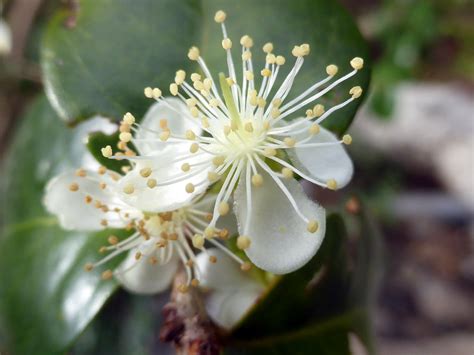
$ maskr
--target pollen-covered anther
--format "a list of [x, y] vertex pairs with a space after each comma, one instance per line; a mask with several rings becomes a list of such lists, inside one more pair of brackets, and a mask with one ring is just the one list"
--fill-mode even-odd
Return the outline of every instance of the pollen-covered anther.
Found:
[[168, 129], [167, 131], [164, 131], [159, 134], [159, 139], [162, 141], [167, 141], [169, 138], [171, 133]]
[[86, 195], [84, 199], [86, 204], [90, 204], [93, 200], [93, 199], [90, 195]]
[[137, 253], [136, 251], [134, 258], [135, 256], [135, 260], [137, 260], [137, 261], [141, 259], [142, 255], [142, 253], [138, 251]]
[[105, 190], [107, 188], [107, 184], [104, 182], [100, 182], [99, 185], [100, 189]]
[[126, 124], [130, 125], [130, 126], [134, 124], [135, 122], [135, 117], [129, 112], [128, 112], [124, 115], [123, 120], [123, 122]]
[[319, 117], [324, 114], [325, 110], [325, 107], [323, 105], [319, 104], [318, 104], [314, 106], [313, 110], [313, 114], [315, 117]]
[[107, 147], [101, 148], [101, 152], [104, 157], [109, 158], [113, 155], [113, 153], [112, 149], [110, 145], [105, 146]]
[[211, 255], [209, 258], [209, 261], [214, 264], [217, 263], [218, 260], [216, 256]]
[[249, 71], [247, 71], [246, 70], [245, 75], [246, 80], [250, 81], [253, 80], [254, 80], [254, 76], [253, 72]]
[[278, 118], [281, 114], [281, 111], [277, 108], [274, 107], [271, 111], [271, 117], [274, 119]]
[[152, 169], [150, 167], [147, 167], [140, 169], [139, 174], [140, 172], [140, 175], [144, 178], [148, 178], [152, 173]]
[[250, 60], [252, 56], [252, 53], [248, 50], [244, 52], [243, 52], [242, 56], [242, 60], [245, 61]]
[[171, 83], [169, 87], [170, 94], [171, 93], [173, 96], [177, 96], [178, 94], [178, 85], [175, 83]]
[[209, 226], [205, 228], [204, 232], [204, 236], [209, 239], [213, 238], [215, 235], [215, 228], [214, 228], [210, 226]]
[[153, 98], [153, 89], [151, 87], [147, 87], [144, 89], [144, 93], [145, 97], [149, 98]]
[[265, 44], [264, 44], [263, 48], [262, 46], [263, 52], [264, 52], [268, 54], [272, 52], [274, 48], [273, 43], [269, 42]]
[[185, 135], [186, 139], [191, 140], [195, 140], [196, 136], [196, 134], [191, 130], [187, 130], [185, 133]]
[[200, 56], [200, 52], [198, 48], [194, 46], [190, 48], [188, 52], [188, 58], [193, 61], [197, 61], [198, 60]]
[[221, 10], [220, 10], [216, 12], [214, 17], [214, 21], [218, 23], [222, 23], [226, 20], [226, 16], [227, 16], [225, 12]]
[[347, 134], [343, 136], [342, 140], [344, 144], [349, 145], [352, 143], [352, 136], [348, 134]]
[[307, 225], [307, 231], [311, 233], [316, 233], [319, 228], [319, 223], [315, 220], [310, 220]]
[[200, 283], [198, 279], [195, 278], [191, 280], [191, 286], [196, 287], [198, 287]]
[[241, 45], [246, 48], [251, 48], [253, 45], [253, 40], [250, 36], [246, 35], [245, 35], [241, 37], [240, 42]]
[[84, 266], [84, 270], [88, 272], [92, 271], [94, 267], [95, 266], [91, 263], [86, 263]]
[[226, 124], [223, 128], [223, 131], [226, 136], [228, 136], [231, 132], [232, 131], [231, 126], [227, 125]]
[[155, 188], [157, 184], [157, 180], [152, 178], [153, 179], [148, 179], [147, 182], [147, 187], [151, 189]]
[[130, 125], [122, 122], [122, 123], [119, 128], [119, 131], [122, 132], [130, 132], [131, 128]]
[[237, 239], [237, 247], [242, 250], [244, 250], [250, 247], [251, 241], [247, 236], [239, 236]]
[[107, 171], [106, 167], [102, 166], [101, 165], [98, 169], [98, 171], [97, 171], [99, 175], [104, 175]]
[[330, 76], [334, 76], [336, 75], [338, 71], [338, 67], [336, 65], [332, 64], [331, 64], [326, 67], [326, 73]]
[[197, 152], [199, 150], [199, 146], [198, 143], [192, 143], [190, 146], [190, 150], [189, 148], [190, 153], [194, 153], [193, 154]]
[[281, 66], [285, 64], [286, 60], [284, 56], [278, 55], [276, 58], [276, 64], [279, 66]]
[[229, 86], [233, 86], [235, 83], [235, 81], [230, 77], [228, 77], [227, 76], [226, 81]]
[[131, 133], [129, 132], [123, 132], [121, 133], [120, 133], [119, 137], [120, 141], [127, 143], [131, 141], [132, 137]]
[[364, 64], [364, 60], [363, 59], [359, 57], [355, 57], [350, 61], [350, 65], [351, 65], [353, 69], [357, 70], [361, 70], [362, 69]]
[[228, 38], [226, 38], [222, 40], [222, 47], [226, 50], [231, 49], [232, 47], [232, 41]]
[[220, 230], [218, 234], [221, 239], [224, 240], [228, 239], [230, 233], [229, 233], [228, 229], [223, 228], [223, 229]]
[[318, 134], [320, 131], [320, 126], [317, 124], [316, 123], [312, 124], [309, 128], [309, 133], [312, 135]]
[[158, 88], [153, 88], [152, 90], [152, 94], [153, 98], [157, 99], [161, 97], [162, 95], [162, 93], [160, 89]]
[[275, 64], [276, 60], [276, 56], [272, 53], [269, 54], [268, 53], [265, 59], [268, 64]]
[[349, 94], [351, 94], [353, 99], [359, 98], [362, 94], [363, 91], [361, 87], [360, 86], [356, 86], [352, 88], [351, 88], [349, 92]]
[[69, 186], [69, 190], [73, 192], [75, 192], [79, 190], [79, 186], [78, 184], [74, 182], [75, 183], [71, 183]]
[[192, 117], [197, 118], [199, 115], [199, 111], [197, 107], [191, 107], [190, 109], [190, 113]]
[[265, 68], [261, 70], [261, 74], [263, 77], [267, 77], [271, 76], [272, 72], [267, 68]]
[[275, 98], [272, 102], [272, 106], [276, 108], [279, 108], [281, 105], [282, 104], [282, 100], [279, 98]]
[[296, 142], [296, 140], [294, 138], [290, 137], [286, 137], [285, 139], [284, 137], [284, 142], [286, 146], [291, 148], [295, 146]]
[[110, 235], [107, 240], [108, 240], [108, 243], [112, 245], [116, 245], [119, 241], [118, 237], [114, 235]]
[[246, 131], [250, 133], [254, 131], [254, 128], [252, 122], [247, 122], [246, 124], [245, 122], [244, 128]]
[[175, 78], [175, 82], [177, 85], [181, 85], [184, 81], [186, 77], [186, 72], [183, 70], [178, 70], [176, 73]]
[[251, 179], [252, 184], [256, 187], [259, 187], [263, 185], [263, 179], [262, 175], [258, 174], [254, 174]]
[[225, 159], [225, 157], [223, 156], [217, 156], [212, 159], [212, 163], [217, 167], [222, 165], [224, 163]]
[[335, 179], [329, 179], [326, 184], [327, 184], [327, 187], [332, 190], [336, 190], [337, 188], [337, 183]]
[[193, 193], [195, 190], [195, 188], [194, 184], [190, 183], [188, 183], [187, 185], [186, 183], [185, 190], [188, 193]]
[[310, 51], [310, 46], [307, 44], [303, 44], [299, 46], [294, 46], [293, 50], [292, 51], [292, 55], [296, 57], [303, 57], [308, 55]]
[[220, 179], [220, 175], [215, 172], [211, 171], [209, 172], [208, 172], [207, 176], [208, 180], [212, 183], [218, 181]]
[[109, 280], [113, 277], [113, 273], [111, 269], [105, 271], [101, 274], [101, 278], [104, 280]]
[[292, 170], [290, 168], [286, 167], [282, 168], [281, 172], [284, 178], [289, 179], [293, 178], [294, 174]]
[[189, 287], [185, 284], [180, 284], [177, 288], [180, 293], [187, 293], [189, 291]]
[[188, 172], [190, 169], [190, 164], [188, 163], [183, 163], [181, 166], [181, 170], [184, 172]]
[[223, 201], [219, 204], [218, 209], [218, 211], [221, 216], [227, 215], [230, 209], [230, 207], [228, 203], [224, 201]]
[[86, 177], [87, 175], [87, 174], [86, 170], [81, 168], [81, 169], [76, 170], [75, 175], [79, 177]]
[[248, 272], [247, 271], [251, 270], [252, 266], [253, 265], [249, 262], [245, 262], [243, 263], [242, 263], [240, 267], [242, 271]]
[[132, 193], [136, 190], [135, 189], [133, 185], [129, 183], [130, 184], [126, 184], [123, 188], [123, 192], [126, 194], [134, 194]]
[[203, 236], [199, 234], [195, 234], [192, 238], [192, 242], [193, 246], [197, 249], [202, 249], [204, 245], [205, 241], [204, 237]]
[[276, 155], [277, 153], [276, 149], [267, 147], [266, 149], [265, 147], [263, 154], [267, 157], [271, 157]]
[[159, 125], [160, 129], [164, 130], [168, 130], [168, 120], [164, 118], [159, 120]]
[[306, 118], [309, 119], [311, 119], [315, 117], [312, 109], [307, 109], [305, 113], [306, 114]]

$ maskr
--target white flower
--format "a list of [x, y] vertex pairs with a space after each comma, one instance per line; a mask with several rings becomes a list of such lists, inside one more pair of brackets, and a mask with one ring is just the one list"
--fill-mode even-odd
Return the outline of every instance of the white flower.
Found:
[[[206, 190], [208, 186], [219, 181], [219, 190], [213, 211], [213, 217], [205, 230], [205, 235], [212, 235], [220, 216], [229, 213], [229, 198], [234, 194], [235, 210], [239, 225], [237, 244], [259, 268], [278, 274], [287, 273], [302, 267], [317, 252], [325, 233], [325, 210], [307, 198], [294, 176], [298, 176], [324, 188], [336, 189], [345, 186], [352, 177], [353, 165], [342, 145], [351, 143], [351, 137], [347, 134], [340, 140], [319, 124], [335, 111], [342, 108], [361, 96], [363, 90], [358, 86], [351, 88], [349, 98], [327, 110], [319, 103], [306, 111], [306, 116], [287, 121], [290, 117], [357, 73], [364, 66], [361, 58], [351, 59], [352, 71], [336, 79], [338, 68], [334, 65], [327, 66], [326, 71], [328, 75], [292, 100], [285, 101], [309, 51], [309, 44], [296, 45], [291, 53], [297, 59], [277, 90], [275, 84], [279, 73], [286, 60], [282, 56], [273, 54], [273, 45], [269, 42], [262, 47], [267, 56], [263, 70], [254, 71], [251, 52], [253, 41], [247, 34], [241, 38], [242, 80], [239, 85], [231, 52], [232, 42], [228, 37], [224, 22], [226, 15], [220, 10], [214, 19], [221, 24], [224, 37], [222, 44], [227, 56], [228, 75], [219, 74], [220, 92], [197, 47], [190, 48], [188, 57], [199, 64], [203, 74], [194, 73], [190, 75], [192, 83], [185, 82], [186, 74], [182, 69], [176, 72], [175, 82], [170, 85], [171, 98], [163, 98], [160, 88], [145, 88], [145, 95], [158, 101], [150, 110], [162, 118], [160, 125], [151, 126], [146, 118], [141, 125], [136, 124], [131, 114], [127, 113], [123, 119], [127, 122], [120, 137], [123, 144], [132, 142], [140, 153], [138, 157], [125, 157], [137, 164], [150, 168], [158, 186], [166, 189], [167, 193], [162, 200], [164, 204], [173, 201], [179, 204]], [[131, 186], [143, 186], [150, 177], [142, 178], [137, 174], [122, 182]], [[150, 201], [155, 196], [153, 191], [141, 192], [145, 195], [131, 193], [129, 199]], [[123, 153], [113, 155], [110, 151], [105, 155], [113, 159], [123, 159]], [[255, 78], [260, 73], [262, 82], [259, 88]], [[136, 134], [131, 136], [129, 124]]]
[[247, 274], [237, 267], [236, 263], [232, 262], [221, 250], [213, 248], [208, 250], [209, 254], [219, 259], [219, 267], [215, 267], [209, 260], [207, 256], [203, 254], [197, 255], [197, 264], [199, 268], [204, 276], [201, 280], [201, 285], [210, 291], [205, 300], [205, 304], [207, 312], [211, 319], [220, 326], [229, 329], [236, 325], [255, 303], [264, 290], [264, 286], [253, 279]]

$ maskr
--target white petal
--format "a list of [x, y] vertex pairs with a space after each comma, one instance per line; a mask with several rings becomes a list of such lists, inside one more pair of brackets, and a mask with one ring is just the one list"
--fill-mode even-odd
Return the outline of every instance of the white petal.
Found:
[[[205, 252], [201, 252], [196, 259], [197, 266], [200, 273], [200, 285], [204, 287], [216, 290], [226, 290], [249, 289], [260, 288], [260, 285], [240, 269], [240, 265], [221, 250], [216, 248], [210, 248]], [[212, 264], [209, 260], [209, 256], [217, 256], [217, 262]]]
[[[183, 162], [171, 162], [175, 158], [175, 154], [161, 154], [152, 160], [140, 160], [133, 169], [122, 178], [119, 182], [118, 192], [122, 200], [132, 206], [140, 210], [148, 212], [161, 212], [173, 210], [189, 204], [192, 199], [206, 190], [209, 185], [207, 177], [207, 172], [213, 168], [211, 164], [206, 164], [192, 169], [188, 172], [183, 172], [181, 169]], [[199, 155], [185, 161], [190, 164], [201, 163], [209, 159], [207, 155]], [[151, 168], [153, 172], [147, 179], [140, 175], [140, 170], [144, 168]], [[124, 187], [130, 184], [134, 187], [134, 192], [130, 194], [123, 193]], [[155, 179], [159, 185], [151, 189], [147, 185], [148, 179]], [[195, 191], [191, 193], [186, 192], [186, 186], [189, 182], [195, 185]], [[187, 176], [191, 176], [166, 185], [159, 186], [160, 183], [181, 178]], [[198, 169], [204, 169], [195, 175], [192, 174]]]
[[255, 303], [262, 291], [258, 289], [242, 289], [244, 290], [226, 291], [215, 291], [211, 293], [205, 301], [205, 306], [208, 314], [215, 323], [224, 328], [229, 329], [236, 325]]
[[2, 19], [0, 19], [0, 54], [1, 56], [6, 55], [10, 53], [12, 48], [12, 36], [10, 28], [8, 24]]
[[[250, 247], [245, 251], [250, 260], [261, 269], [277, 274], [289, 273], [299, 268], [305, 264], [314, 256], [322, 242], [325, 232], [325, 209], [310, 200], [305, 194], [302, 188], [296, 180], [284, 181], [285, 185], [290, 192], [304, 216], [316, 220], [319, 224], [318, 230], [314, 233], [308, 233], [307, 225], [298, 215], [283, 192], [274, 181], [270, 175], [262, 171], [264, 182], [262, 186], [257, 188], [252, 187], [251, 216], [248, 235], [251, 240]], [[234, 194], [235, 204], [235, 211], [239, 224], [239, 230], [243, 229], [247, 213], [246, 202], [245, 179], [242, 178]]]
[[157, 142], [142, 142], [134, 140], [134, 143], [142, 155], [150, 154], [154, 152], [161, 151], [165, 149], [172, 150], [172, 146], [158, 140], [158, 132], [162, 131], [160, 127], [160, 120], [166, 119], [168, 123], [168, 127], [174, 135], [184, 135], [187, 130], [191, 129], [196, 135], [200, 135], [202, 131], [199, 125], [190, 121], [195, 119], [190, 115], [188, 108], [181, 100], [171, 97], [155, 103], [151, 106], [145, 115], [136, 134], [136, 138], [143, 139], [153, 139]]
[[[292, 161], [296, 167], [313, 178], [324, 183], [331, 179], [336, 180], [338, 188], [342, 188], [351, 180], [353, 173], [353, 163], [346, 151], [343, 144], [329, 145], [331, 146], [300, 148], [289, 149], [288, 152]], [[337, 137], [327, 129], [321, 127], [319, 133], [314, 135], [307, 143], [315, 143], [338, 142]], [[299, 141], [307, 137], [309, 133], [302, 133], [294, 137]], [[307, 126], [311, 125], [311, 122], [306, 122]]]
[[117, 280], [121, 283], [124, 288], [132, 292], [142, 294], [151, 294], [161, 292], [165, 290], [169, 287], [178, 268], [178, 258], [174, 255], [169, 262], [163, 265], [157, 264], [153, 265], [144, 257], [137, 261], [134, 256], [138, 250], [143, 251], [142, 248], [137, 248], [130, 251], [127, 257], [117, 269], [115, 276]]
[[[109, 221], [109, 227], [123, 227], [126, 223], [115, 216], [112, 212], [104, 213], [95, 207], [93, 203], [85, 203], [85, 196], [90, 195], [95, 200], [99, 200], [104, 204], [111, 206], [115, 206], [118, 201], [115, 197], [113, 193], [109, 188], [113, 188], [111, 179], [108, 180], [108, 189], [104, 190], [99, 187], [99, 182], [87, 178], [77, 177], [74, 172], [66, 172], [50, 180], [46, 187], [43, 203], [48, 211], [58, 216], [62, 227], [66, 229], [89, 230], [100, 230], [104, 228], [100, 223], [104, 218]], [[77, 183], [79, 187], [78, 191], [72, 192], [69, 188], [72, 183]], [[94, 176], [98, 179], [97, 174], [89, 171], [87, 177]]]

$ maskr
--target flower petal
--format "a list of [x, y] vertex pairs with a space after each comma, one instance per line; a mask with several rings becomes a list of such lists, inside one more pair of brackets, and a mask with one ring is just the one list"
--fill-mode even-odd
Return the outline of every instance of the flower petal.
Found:
[[[152, 264], [144, 257], [137, 261], [134, 254], [138, 251], [143, 251], [142, 247], [130, 251], [127, 257], [117, 269], [115, 275], [116, 279], [121, 283], [124, 288], [131, 292], [142, 294], [151, 294], [161, 292], [167, 289], [170, 285], [179, 265], [178, 259], [174, 254], [167, 264]], [[154, 244], [150, 247], [153, 248]]]
[[[236, 261], [232, 259], [221, 250], [216, 248], [209, 248], [206, 252], [202, 252], [197, 256], [196, 261], [197, 266], [200, 273], [200, 285], [207, 288], [218, 290], [231, 290], [260, 288], [260, 285], [241, 270], [239, 265]], [[211, 263], [209, 259], [210, 256], [216, 256], [217, 260], [217, 263]]]
[[[338, 188], [342, 188], [351, 180], [353, 173], [353, 165], [352, 161], [344, 148], [343, 144], [336, 144], [328, 146], [289, 149], [288, 152], [295, 167], [301, 170], [309, 175], [313, 178], [324, 183], [333, 178], [337, 183]], [[315, 143], [338, 142], [337, 137], [327, 129], [321, 127], [319, 133], [314, 135], [307, 143]], [[295, 136], [297, 141], [304, 139], [309, 135], [306, 132]], [[311, 122], [305, 123], [309, 127]]]
[[[101, 189], [97, 181], [101, 178], [96, 173], [88, 171], [86, 177], [77, 177], [74, 172], [67, 172], [57, 176], [49, 181], [46, 187], [43, 203], [48, 211], [58, 216], [61, 224], [65, 229], [90, 230], [100, 230], [104, 228], [101, 224], [102, 219], [109, 220], [108, 227], [123, 227], [126, 223], [116, 217], [113, 212], [104, 213], [101, 209], [96, 208], [93, 203], [86, 203], [85, 196], [91, 196], [94, 201], [98, 200], [103, 204], [116, 207], [119, 202], [114, 196], [113, 189], [113, 180], [109, 178], [107, 189]], [[78, 190], [74, 192], [70, 190], [71, 184], [77, 184]], [[136, 211], [127, 211], [131, 213], [136, 213]]]
[[205, 305], [207, 312], [213, 321], [223, 328], [229, 329], [236, 325], [249, 310], [259, 297], [262, 291], [263, 290], [255, 289], [249, 289], [226, 291], [219, 290], [212, 292], [205, 301]]
[[[206, 153], [194, 156], [185, 161], [190, 164], [201, 164], [188, 172], [183, 172], [181, 168], [183, 162], [172, 162], [179, 151], [177, 151], [173, 154], [161, 154], [152, 160], [142, 160], [138, 161], [134, 168], [119, 181], [118, 193], [123, 201], [140, 210], [148, 212], [163, 212], [177, 209], [187, 204], [196, 196], [204, 192], [210, 184], [207, 178], [207, 172], [213, 168], [211, 164], [202, 163], [209, 159]], [[139, 172], [145, 168], [150, 168], [152, 171], [151, 175], [145, 178]], [[191, 184], [195, 185], [194, 192], [190, 193], [186, 191], [187, 184]], [[158, 185], [152, 188], [147, 185], [150, 179], [155, 179]], [[133, 193], [125, 193], [124, 188], [130, 185], [134, 188]], [[172, 183], [165, 183], [170, 180]]]
[[[233, 211], [229, 211], [228, 215], [220, 216], [217, 222], [216, 227], [222, 229], [227, 229], [230, 237], [238, 233], [238, 230], [236, 217]], [[212, 192], [208, 192], [200, 200], [193, 203], [193, 208], [204, 212], [213, 213], [216, 199], [217, 195]], [[230, 198], [228, 202], [229, 206], [232, 206], [232, 198]]]
[[260, 268], [276, 274], [283, 274], [291, 272], [301, 267], [314, 256], [322, 242], [325, 232], [325, 209], [310, 200], [305, 194], [302, 188], [296, 180], [285, 181], [284, 183], [294, 199], [303, 215], [318, 222], [320, 228], [314, 233], [307, 232], [307, 225], [296, 212], [283, 192], [268, 173], [261, 171], [264, 181], [263, 185], [257, 188], [253, 187], [251, 195], [251, 211], [247, 211], [246, 204], [246, 189], [245, 178], [241, 179], [234, 195], [235, 203], [235, 211], [239, 225], [239, 230], [243, 234], [243, 223], [245, 223], [247, 212], [251, 213], [248, 235], [251, 240], [251, 244], [245, 251], [247, 255], [254, 264]]
[[[161, 142], [158, 138], [158, 135], [162, 130], [160, 126], [160, 121], [166, 118], [168, 127], [173, 134], [180, 135], [184, 135], [187, 130], [191, 129], [196, 135], [200, 135], [202, 131], [199, 125], [191, 122], [192, 118], [186, 105], [180, 100], [171, 96], [155, 103], [148, 109], [137, 131], [134, 142], [141, 155], [145, 155], [160, 151], [164, 149], [171, 150], [173, 147], [165, 142]], [[141, 142], [136, 139], [151, 139], [157, 141], [151, 142]], [[186, 119], [185, 117], [191, 118]]]

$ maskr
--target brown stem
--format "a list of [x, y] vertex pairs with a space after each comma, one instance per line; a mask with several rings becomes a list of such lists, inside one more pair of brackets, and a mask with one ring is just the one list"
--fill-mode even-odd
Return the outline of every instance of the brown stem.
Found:
[[183, 269], [175, 277], [171, 294], [170, 302], [165, 305], [162, 312], [163, 312], [164, 323], [160, 332], [160, 341], [174, 343], [177, 355], [218, 355], [220, 352], [220, 348], [215, 327], [209, 319], [204, 308], [201, 296], [198, 289], [190, 287], [188, 291], [184, 293], [180, 291], [180, 286], [186, 284], [186, 275]]

